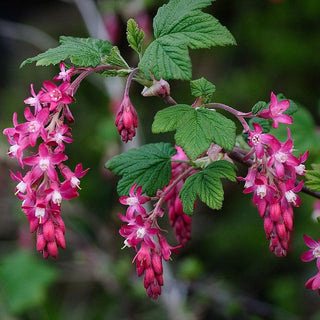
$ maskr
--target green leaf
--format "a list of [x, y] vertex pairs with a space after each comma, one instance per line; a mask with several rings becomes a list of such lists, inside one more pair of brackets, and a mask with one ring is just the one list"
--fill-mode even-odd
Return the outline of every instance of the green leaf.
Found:
[[252, 108], [252, 114], [254, 114], [254, 115], [258, 113], [264, 109], [266, 109], [267, 105], [267, 103], [263, 101], [258, 101]]
[[139, 68], [148, 76], [152, 73], [156, 78], [190, 80], [192, 75], [191, 63], [188, 51], [188, 47], [192, 49], [207, 48], [214, 46], [222, 46], [235, 44], [235, 40], [229, 31], [223, 26], [212, 16], [200, 10], [212, 4], [210, 0], [199, 0], [195, 1], [181, 0], [171, 0], [169, 3], [159, 8], [158, 12], [154, 19], [153, 23], [155, 39], [146, 50], [142, 59], [139, 64]]
[[177, 105], [160, 111], [156, 114], [152, 128], [153, 132], [156, 133], [171, 131], [176, 130], [175, 137], [177, 145], [181, 146], [187, 155], [192, 160], [194, 160], [210, 147], [211, 143], [214, 142], [227, 150], [232, 150], [234, 146], [236, 134], [235, 135], [236, 130], [235, 123], [221, 114], [214, 111], [202, 108], [197, 109], [187, 105]]
[[236, 175], [235, 171], [236, 167], [231, 163], [225, 160], [221, 160], [212, 163], [203, 170], [196, 173], [187, 178], [180, 192], [179, 196], [182, 202], [184, 213], [191, 215], [193, 214], [194, 204], [198, 197], [203, 202], [213, 209], [221, 209], [224, 197], [224, 193], [222, 184], [220, 179], [224, 178], [232, 181], [236, 181]]
[[143, 57], [138, 66], [140, 70], [142, 70], [148, 77], [150, 72], [158, 79], [162, 78], [166, 80], [173, 79], [191, 79], [192, 73], [192, 66], [187, 47], [177, 43], [169, 37], [163, 37], [156, 41], [154, 41], [149, 45], [144, 54]]
[[88, 38], [79, 38], [67, 36], [61, 36], [59, 40], [60, 44], [57, 48], [51, 48], [45, 52], [31, 58], [29, 58], [22, 62], [21, 67], [28, 63], [36, 62], [36, 65], [41, 66], [46, 66], [51, 64], [55, 65], [66, 59], [70, 59], [73, 64], [79, 66], [84, 67], [88, 67], [90, 66], [95, 67], [100, 64], [103, 59], [106, 55], [110, 55], [113, 45], [107, 41], [102, 40], [98, 39]]
[[57, 272], [52, 266], [43, 263], [30, 253], [26, 251], [15, 251], [9, 255], [1, 259], [0, 272], [0, 279], [1, 285], [4, 295], [5, 302], [11, 312], [19, 313], [43, 304], [46, 297], [48, 287], [54, 282], [57, 277]]
[[142, 43], [145, 37], [145, 34], [143, 30], [139, 30], [139, 29], [138, 25], [134, 19], [129, 19], [127, 23], [127, 40], [131, 48], [137, 52], [140, 55], [142, 51]]
[[194, 80], [190, 82], [191, 92], [192, 95], [197, 98], [203, 96], [207, 99], [205, 100], [209, 100], [214, 92], [215, 92], [216, 88], [214, 84], [202, 77], [202, 78], [195, 80]]
[[171, 157], [176, 153], [176, 149], [171, 144], [162, 142], [158, 143], [147, 144], [139, 148], [130, 150], [114, 157], [105, 164], [105, 167], [112, 171], [114, 174], [122, 176], [118, 184], [117, 190], [120, 195], [127, 195], [132, 185], [135, 183], [143, 187], [143, 191], [150, 196], [155, 195], [158, 189], [160, 189], [169, 184], [171, 176]]
[[130, 69], [130, 67], [129, 66], [121, 55], [119, 50], [117, 46], [113, 46], [111, 50], [109, 55], [106, 55], [104, 59], [104, 62], [108, 63], [112, 66], [117, 66], [121, 67], [125, 69]]
[[154, 133], [158, 133], [172, 131], [176, 130], [178, 122], [182, 118], [184, 114], [190, 110], [190, 106], [189, 105], [185, 105], [179, 104], [181, 105], [177, 105], [165, 108], [165, 109], [158, 111], [154, 118], [154, 121], [152, 125], [152, 132]]
[[311, 164], [312, 168], [312, 170], [307, 170], [305, 175], [307, 180], [305, 181], [305, 185], [309, 188], [315, 191], [320, 191], [320, 164]]

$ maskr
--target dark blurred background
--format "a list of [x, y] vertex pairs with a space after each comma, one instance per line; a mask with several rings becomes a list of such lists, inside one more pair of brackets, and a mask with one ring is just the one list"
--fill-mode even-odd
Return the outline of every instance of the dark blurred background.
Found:
[[[18, 171], [17, 163], [6, 155], [8, 144], [4, 136], [0, 138], [0, 198], [1, 202], [0, 229], [0, 318], [7, 320], [140, 319], [168, 320], [257, 319], [320, 319], [319, 295], [304, 288], [304, 282], [317, 272], [315, 263], [301, 263], [300, 256], [307, 248], [301, 238], [305, 232], [316, 239], [320, 234], [319, 224], [312, 219], [314, 198], [303, 194], [303, 205], [295, 211], [295, 228], [290, 252], [286, 258], [277, 258], [269, 251], [263, 228], [263, 223], [251, 201], [251, 195], [242, 195], [243, 183], [225, 184], [225, 201], [222, 211], [213, 211], [200, 204], [193, 217], [192, 241], [166, 266], [164, 293], [158, 301], [150, 301], [145, 294], [141, 279], [136, 278], [135, 269], [131, 262], [135, 252], [127, 248], [120, 251], [124, 241], [117, 232], [121, 224], [117, 216], [117, 212], [125, 213], [125, 208], [119, 204], [116, 192], [116, 178], [103, 168], [104, 161], [126, 149], [122, 144], [115, 128], [112, 107], [123, 93], [123, 81], [106, 81], [101, 77], [92, 75], [82, 85], [76, 95], [77, 101], [71, 107], [76, 120], [72, 130], [74, 143], [67, 146], [68, 164], [72, 167], [79, 162], [91, 169], [82, 180], [80, 198], [64, 203], [62, 212], [67, 228], [67, 250], [61, 250], [58, 260], [43, 260], [35, 248], [34, 237], [20, 208], [20, 202], [13, 194], [16, 183], [11, 181], [8, 170]], [[320, 0], [249, 1], [218, 0], [207, 10], [232, 32], [237, 42], [237, 46], [190, 52], [193, 63], [193, 78], [205, 77], [217, 86], [214, 101], [224, 103], [246, 112], [259, 100], [269, 101], [270, 91], [282, 93], [301, 105], [291, 129], [298, 154], [310, 149], [309, 163], [320, 162], [319, 130], [320, 116], [320, 58]], [[127, 19], [133, 16], [151, 37], [152, 18], [164, 1], [146, 0], [133, 0], [15, 1], [0, 1], [0, 123], [2, 129], [12, 126], [12, 113], [18, 111], [18, 119], [22, 121], [24, 106], [23, 102], [30, 94], [30, 82], [39, 91], [43, 81], [52, 79], [59, 71], [58, 66], [37, 67], [33, 64], [18, 69], [22, 61], [57, 45], [60, 35], [83, 37], [93, 36], [108, 39], [118, 47], [133, 67], [138, 61], [126, 42], [125, 27]], [[140, 124], [138, 136], [130, 146], [162, 140], [172, 141], [172, 134], [152, 135], [150, 128], [154, 114], [166, 105], [158, 98], [142, 98], [140, 85], [134, 84], [130, 91], [132, 101], [138, 111]], [[180, 103], [193, 103], [187, 82], [175, 81], [171, 83], [171, 95]], [[245, 176], [245, 168], [239, 164], [238, 176]], [[161, 225], [170, 230], [165, 216]], [[175, 245], [175, 240], [169, 231], [170, 244]]]

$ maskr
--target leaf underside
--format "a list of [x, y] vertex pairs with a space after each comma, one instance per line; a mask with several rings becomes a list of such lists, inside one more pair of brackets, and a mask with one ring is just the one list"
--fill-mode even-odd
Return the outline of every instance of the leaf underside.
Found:
[[59, 40], [60, 44], [58, 47], [49, 49], [45, 52], [41, 53], [35, 57], [29, 58], [22, 62], [21, 67], [28, 63], [36, 62], [36, 66], [47, 66], [51, 64], [55, 65], [69, 58], [72, 64], [83, 67], [95, 67], [99, 65], [105, 56], [110, 54], [113, 45], [107, 41], [91, 38], [81, 38], [66, 36], [61, 36]]

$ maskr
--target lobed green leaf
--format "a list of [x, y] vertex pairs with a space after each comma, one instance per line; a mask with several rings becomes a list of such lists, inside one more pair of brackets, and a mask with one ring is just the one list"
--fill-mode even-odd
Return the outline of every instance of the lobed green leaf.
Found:
[[222, 184], [220, 179], [224, 178], [232, 181], [236, 180], [235, 166], [231, 163], [225, 160], [221, 160], [212, 163], [203, 170], [196, 173], [187, 178], [180, 192], [179, 196], [182, 202], [184, 213], [191, 215], [193, 214], [194, 204], [198, 197], [203, 202], [213, 209], [221, 209], [224, 197], [224, 193]]
[[47, 66], [51, 64], [55, 65], [67, 59], [69, 59], [75, 65], [83, 67], [95, 67], [100, 64], [104, 57], [110, 54], [113, 45], [107, 41], [91, 38], [81, 38], [66, 36], [61, 36], [59, 40], [60, 44], [57, 48], [51, 48], [45, 52], [41, 53], [35, 57], [29, 58], [22, 62], [21, 67], [28, 63], [36, 62], [36, 65], [41, 66]]
[[170, 0], [169, 3], [162, 6], [155, 17], [153, 23], [155, 39], [146, 50], [142, 59], [139, 64], [139, 68], [148, 76], [152, 73], [157, 79], [163, 78], [167, 80], [172, 79], [178, 79], [187, 80], [191, 79], [192, 73], [188, 47], [192, 49], [207, 48], [220, 45], [221, 46], [235, 44], [235, 40], [229, 31], [223, 26], [212, 16], [200, 10], [212, 4], [210, 0], [197, 0], [193, 1], [185, 0]]
[[176, 143], [183, 148], [188, 157], [192, 160], [194, 160], [210, 147], [213, 141], [214, 142], [227, 150], [232, 150], [235, 144], [236, 132], [236, 128], [234, 122], [221, 114], [214, 111], [202, 108], [197, 109], [187, 105], [177, 105], [160, 111], [156, 114], [152, 128], [153, 132], [156, 133], [171, 131], [176, 131], [175, 136]]
[[169, 184], [171, 176], [171, 157], [176, 153], [176, 149], [171, 144], [162, 142], [158, 143], [147, 144], [139, 148], [130, 150], [114, 157], [105, 164], [105, 167], [112, 171], [114, 174], [122, 176], [118, 184], [117, 188], [119, 195], [127, 195], [132, 185], [135, 183], [143, 187], [143, 191], [147, 193], [150, 196], [154, 196], [158, 190]]
[[194, 80], [190, 82], [191, 92], [192, 95], [197, 98], [197, 97], [204, 96], [208, 98], [208, 99], [211, 98], [212, 94], [215, 92], [216, 88], [214, 84], [202, 77], [202, 78], [195, 80]]

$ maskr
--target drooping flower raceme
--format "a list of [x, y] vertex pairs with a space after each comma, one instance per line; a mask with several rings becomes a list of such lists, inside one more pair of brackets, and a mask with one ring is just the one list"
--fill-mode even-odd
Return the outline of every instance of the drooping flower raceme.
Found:
[[161, 292], [163, 284], [163, 269], [162, 260], [169, 261], [172, 252], [177, 252], [177, 247], [171, 247], [167, 242], [165, 238], [162, 234], [164, 231], [158, 225], [157, 219], [163, 215], [163, 209], [158, 209], [156, 205], [153, 210], [149, 212], [142, 206], [152, 198], [142, 195], [142, 187], [135, 184], [131, 187], [129, 196], [120, 196], [120, 202], [127, 206], [126, 215], [119, 214], [119, 218], [126, 224], [121, 227], [119, 231], [120, 235], [125, 238], [124, 243], [126, 247], [131, 247], [137, 252], [132, 262], [136, 263], [136, 272], [139, 277], [143, 275], [144, 278], [143, 283], [149, 298], [157, 299]]
[[[65, 148], [64, 144], [73, 142], [69, 125], [65, 124], [65, 120], [73, 119], [68, 104], [74, 101], [70, 81], [73, 69], [66, 70], [65, 65], [60, 63], [61, 72], [54, 80], [63, 80], [61, 84], [57, 85], [50, 81], [45, 81], [41, 90], [36, 94], [31, 84], [31, 96], [23, 101], [28, 105], [25, 109], [24, 115], [26, 122], [18, 124], [16, 112], [12, 118], [14, 127], [4, 129], [3, 133], [6, 135], [11, 146], [8, 153], [11, 158], [17, 158], [22, 169], [28, 167], [27, 171], [24, 175], [19, 171], [15, 173], [11, 172], [12, 179], [18, 182], [15, 193], [22, 202], [22, 209], [30, 224], [30, 232], [37, 232], [37, 250], [41, 252], [44, 258], [51, 256], [55, 258], [58, 256], [58, 247], [65, 248], [65, 226], [61, 216], [61, 206], [62, 200], [69, 200], [79, 196], [78, 190], [80, 182], [79, 178], [83, 177], [87, 171], [82, 169], [82, 165], [78, 164], [73, 172], [64, 162], [69, 158], [64, 153]], [[36, 149], [36, 152], [28, 152], [28, 148]], [[34, 107], [32, 112], [29, 106]]]
[[[248, 144], [251, 148], [245, 159], [253, 158], [253, 161], [246, 177], [238, 179], [245, 181], [245, 188], [244, 193], [249, 193], [253, 192], [253, 202], [257, 207], [260, 215], [264, 220], [264, 227], [267, 239], [270, 239], [270, 250], [274, 252], [276, 256], [285, 256], [289, 247], [290, 236], [293, 229], [293, 207], [298, 207], [301, 203], [300, 197], [296, 194], [302, 189], [303, 181], [296, 185], [296, 179], [297, 175], [304, 175], [305, 169], [303, 162], [305, 162], [308, 156], [308, 152], [298, 158], [293, 155], [293, 143], [289, 128], [287, 128], [288, 136], [287, 141], [283, 143], [276, 139], [272, 134], [264, 133], [260, 124], [253, 122], [253, 130], [248, 131]], [[273, 127], [277, 128], [279, 123], [291, 124], [293, 119], [289, 116], [282, 113], [289, 108], [290, 104], [289, 100], [285, 100], [279, 101], [274, 93], [271, 93], [271, 102], [269, 108], [260, 112], [258, 116], [264, 118], [271, 118], [273, 121]]]

